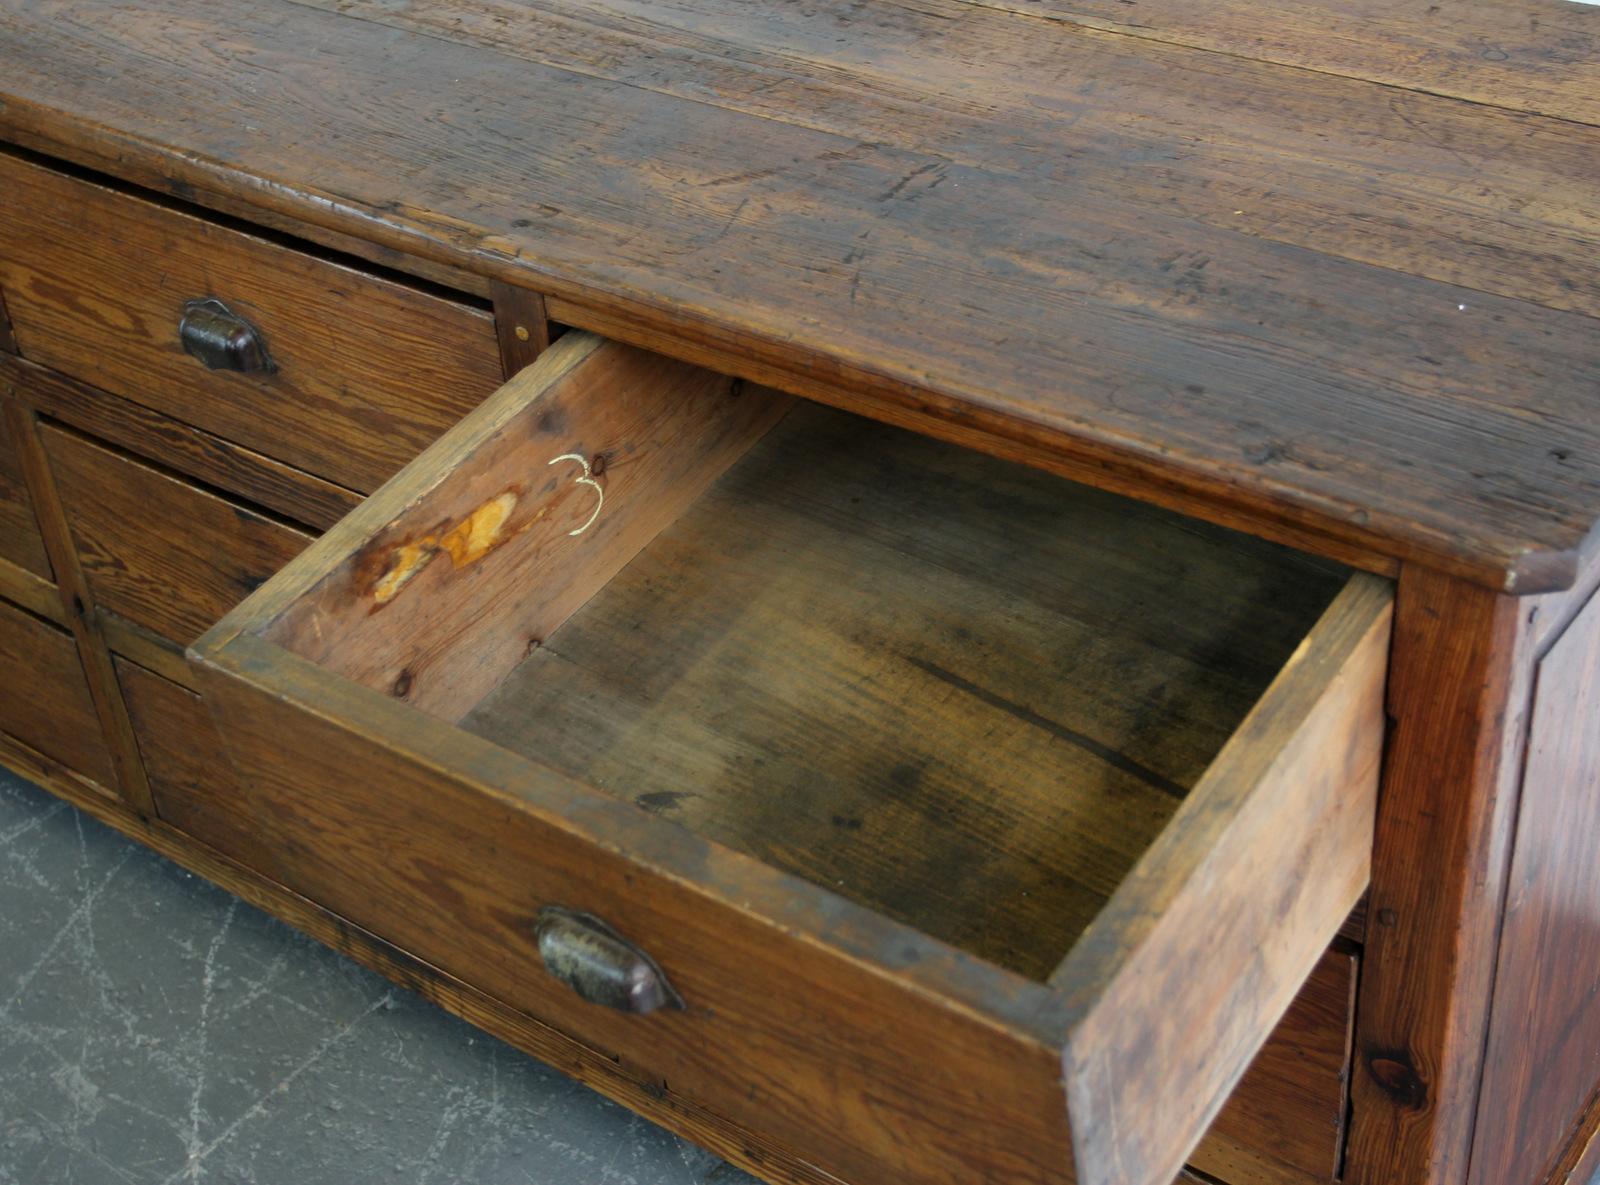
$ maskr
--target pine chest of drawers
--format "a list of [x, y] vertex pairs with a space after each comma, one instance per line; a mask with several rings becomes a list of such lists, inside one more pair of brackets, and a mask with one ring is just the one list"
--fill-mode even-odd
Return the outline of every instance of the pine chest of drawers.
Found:
[[[1388, 19], [1435, 57], [1244, 39], [1240, 4], [1195, 23], [1174, 7], [1135, 31], [1090, 2], [1031, 11], [958, 0], [857, 12], [747, 5], [239, 4], [0, 3], [0, 652], [29, 678], [0, 695], [4, 763], [421, 993], [776, 1183], [1166, 1185], [1176, 1176], [1246, 1185], [1528, 1185], [1587, 1180], [1600, 1076], [1600, 882], [1588, 853], [1600, 816], [1600, 570], [1586, 542], [1600, 509], [1600, 293], [1560, 244], [1593, 244], [1600, 150], [1599, 67], [1577, 54], [1516, 76], [1443, 41], [1424, 18]], [[1542, 54], [1543, 34], [1464, 12], [1476, 35]], [[1564, 0], [1546, 2], [1578, 37], [1600, 37]], [[1352, 13], [1319, 5], [1330, 39]]]

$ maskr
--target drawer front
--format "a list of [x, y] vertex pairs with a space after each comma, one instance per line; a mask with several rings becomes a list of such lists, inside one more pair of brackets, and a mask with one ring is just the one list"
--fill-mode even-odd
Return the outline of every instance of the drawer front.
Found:
[[299, 552], [311, 539], [307, 533], [68, 431], [47, 425], [41, 434], [82, 567], [97, 605], [182, 645], [195, 638]]
[[32, 505], [6, 419], [0, 415], [0, 558], [17, 565], [46, 580], [52, 579], [51, 567], [45, 552]]
[[[502, 376], [491, 314], [471, 307], [7, 156], [0, 158], [0, 278], [22, 356], [353, 489], [370, 491], [497, 386]], [[179, 330], [189, 301], [215, 299], [253, 331], [271, 367], [247, 372], [212, 368], [185, 351]], [[216, 337], [226, 323], [191, 316], [191, 341]]]
[[[636, 1072], [795, 1148], [842, 1179], [895, 1180], [907, 1185], [1167, 1185], [1221, 1112], [1367, 885], [1389, 616], [1388, 586], [1365, 577], [1331, 579], [1322, 598], [1283, 628], [1282, 648], [1242, 660], [1275, 605], [1238, 604], [1229, 589], [1273, 589], [1290, 558], [1233, 546], [1209, 555], [1202, 567], [1232, 606], [1221, 626], [1195, 607], [1195, 568], [1159, 597], [1158, 566], [1193, 539], [1193, 525], [1138, 519], [1156, 542], [1112, 557], [1147, 576], [1145, 615], [1130, 619], [1124, 597], [1098, 601], [1106, 678], [1124, 680], [1156, 661], [1144, 626], [1179, 614], [1202, 710], [1215, 700], [1207, 674], [1220, 646], [1224, 675], [1250, 689], [1186, 785], [1166, 782], [1139, 800], [1152, 812], [1176, 802], [1152, 840], [1114, 837], [1135, 850], [1042, 973], [1025, 972], [965, 940], [940, 939], [841, 877], [816, 878], [783, 863], [785, 843], [809, 853], [822, 831], [800, 831], [772, 802], [779, 771], [768, 750], [728, 742], [758, 711], [762, 732], [822, 721], [781, 735], [792, 749], [806, 730], [845, 730], [822, 757], [851, 767], [781, 784], [819, 798], [821, 826], [869, 845], [846, 871], [887, 882], [901, 837], [991, 835], [996, 805], [917, 794], [943, 773], [903, 757], [984, 707], [994, 712], [992, 762], [1030, 792], [1056, 761], [1126, 800], [1149, 770], [1121, 755], [1085, 774], [1105, 745], [1005, 696], [1012, 666], [1047, 684], [1054, 669], [1030, 644], [1041, 636], [980, 634], [1027, 620], [1062, 645], [1058, 616], [1039, 617], [1048, 572], [1008, 599], [942, 597], [915, 615], [913, 637], [888, 632], [896, 601], [863, 591], [876, 564], [895, 567], [895, 587], [994, 574], [966, 562], [942, 506], [954, 466], [986, 539], [1065, 522], [1098, 540], [1090, 495], [1056, 491], [1061, 518], [1028, 503], [1033, 480], [1012, 470], [973, 474], [957, 449], [872, 437], [835, 466], [778, 430], [782, 401], [584, 334], [567, 336], [214, 628], [191, 651], [204, 673], [203, 690], [286, 885], [509, 1004], [612, 1054]], [[994, 847], [974, 841], [945, 876], [976, 885], [997, 911], [1082, 870], [1070, 852], [1110, 859], [1094, 847], [1099, 811], [1049, 819], [1073, 847], [1041, 867], [1030, 858], [1017, 880]], [[752, 676], [750, 647], [726, 648], [724, 621], [675, 610], [686, 595], [703, 604], [714, 585], [737, 627], [755, 615], [770, 643], [783, 613], [840, 627], [782, 668]], [[594, 778], [524, 747], [478, 711], [492, 701], [513, 726], [555, 720], [558, 733], [584, 728]], [[765, 513], [803, 501], [867, 543], [860, 566], [838, 573], [824, 539]], [[683, 799], [728, 795], [721, 824], [742, 811], [770, 842], [758, 855], [692, 827]], [[645, 737], [666, 765], [704, 775], [697, 794], [655, 794], [650, 763], [623, 753]], [[842, 507], [869, 503], [846, 483], [859, 475], [896, 497], [894, 518], [859, 532]], [[609, 651], [613, 662], [575, 683], [578, 647]], [[828, 421], [824, 449], [845, 449], [866, 430]], [[836, 588], [808, 579], [806, 600], [788, 596], [784, 579], [823, 570]], [[887, 706], [916, 734], [861, 724]]]
[[197, 693], [120, 656], [114, 663], [159, 817], [172, 825], [259, 872], [270, 870], [272, 866], [206, 705]]
[[1189, 1162], [1193, 1166], [1232, 1185], [1273, 1185], [1300, 1175], [1319, 1180], [1333, 1179], [1341, 1162], [1348, 1097], [1348, 1069], [1352, 1037], [1358, 956], [1338, 948], [1326, 952]]
[[74, 641], [62, 630], [0, 600], [0, 670], [6, 673], [0, 681], [0, 729], [48, 758], [111, 789], [117, 784]]

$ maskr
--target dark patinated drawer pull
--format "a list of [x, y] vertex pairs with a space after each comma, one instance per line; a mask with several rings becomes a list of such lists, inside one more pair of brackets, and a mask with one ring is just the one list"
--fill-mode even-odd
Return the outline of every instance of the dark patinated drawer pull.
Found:
[[620, 936], [604, 922], [592, 915], [556, 906], [541, 908], [536, 921], [537, 946], [546, 969], [585, 1000], [624, 1012], [647, 1014], [664, 1007], [683, 1009], [684, 1003], [653, 959]]
[[185, 353], [196, 358], [209, 369], [245, 372], [269, 372], [275, 369], [259, 333], [252, 325], [215, 298], [190, 300], [184, 306], [178, 333]]

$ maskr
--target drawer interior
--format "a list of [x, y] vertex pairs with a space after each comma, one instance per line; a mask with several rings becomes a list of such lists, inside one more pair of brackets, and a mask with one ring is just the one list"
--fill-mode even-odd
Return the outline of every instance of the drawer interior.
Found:
[[460, 720], [464, 728], [1019, 973], [1045, 980], [1123, 879], [1343, 585], [1343, 574], [1306, 558], [960, 448], [814, 404], [800, 404]]
[[[336, 672], [458, 723], [466, 730], [1019, 974], [1045, 981], [1097, 915], [1345, 584], [1349, 574], [1335, 565], [1039, 472], [835, 410], [720, 381], [673, 402], [680, 421], [664, 426], [642, 409], [658, 439], [623, 430], [611, 452], [543, 443], [536, 413], [402, 514], [269, 628], [273, 641]], [[598, 439], [582, 418], [600, 415], [606, 398], [593, 391], [569, 408], [549, 399], [546, 427], [577, 440]], [[612, 553], [599, 570], [583, 559], [586, 531], [609, 529], [592, 547]], [[648, 491], [625, 488], [642, 470], [667, 468]], [[535, 489], [526, 480], [565, 456]], [[544, 517], [517, 518], [533, 502]]]
[[[1391, 593], [1384, 582], [1209, 526], [585, 334], [569, 333], [218, 623], [190, 649], [243, 791], [290, 887], [467, 981], [814, 1155], [834, 1175], [955, 1185], [986, 1173], [1037, 1185], [1163, 1185], [1199, 1141], [1368, 884]], [[645, 952], [686, 1004], [640, 1017], [600, 1005], [532, 940], [551, 906]]]

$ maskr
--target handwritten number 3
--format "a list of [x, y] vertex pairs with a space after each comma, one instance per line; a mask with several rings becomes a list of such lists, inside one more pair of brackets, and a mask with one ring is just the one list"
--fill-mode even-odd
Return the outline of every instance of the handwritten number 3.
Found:
[[576, 536], [587, 530], [596, 520], [603, 506], [604, 496], [603, 488], [592, 476], [589, 460], [578, 454], [565, 454], [552, 459], [547, 465], [554, 465], [562, 461], [573, 461], [582, 467], [582, 475], [575, 478], [575, 483], [592, 487], [596, 493], [597, 501], [592, 514], [581, 526], [568, 532], [569, 536]]

